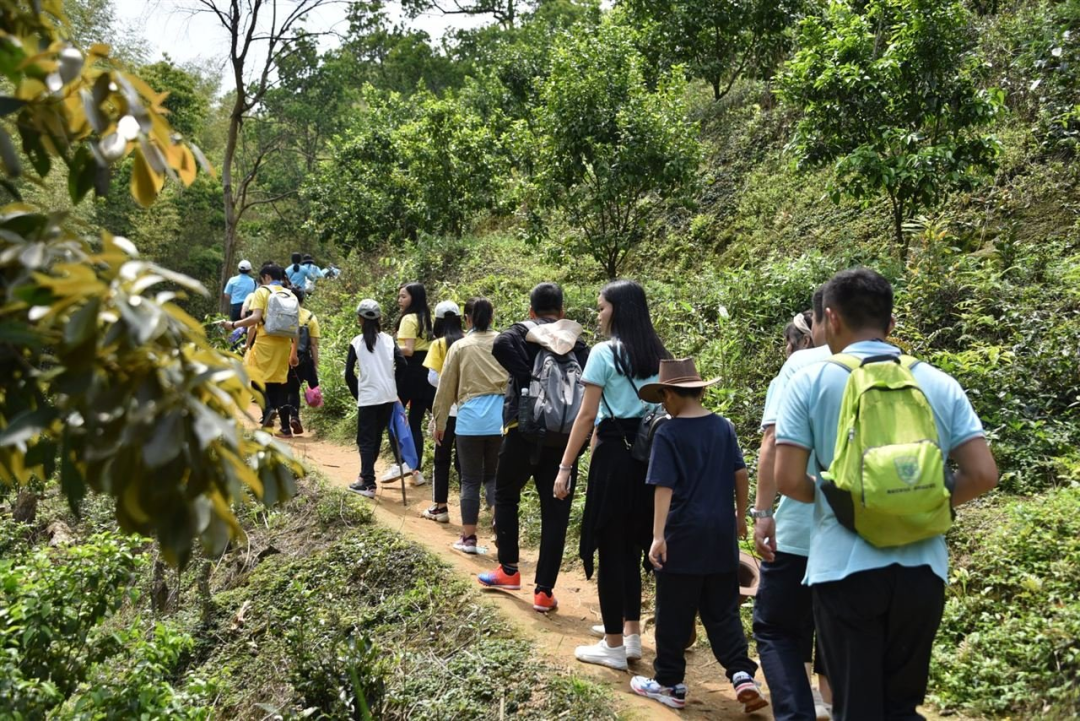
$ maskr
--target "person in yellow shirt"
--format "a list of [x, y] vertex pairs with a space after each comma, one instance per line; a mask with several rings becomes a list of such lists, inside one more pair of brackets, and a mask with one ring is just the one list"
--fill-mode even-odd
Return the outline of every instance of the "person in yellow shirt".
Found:
[[[432, 407], [436, 391], [427, 380], [427, 369], [423, 366], [433, 340], [432, 316], [428, 303], [426, 290], [421, 283], [409, 283], [399, 288], [398, 299], [400, 314], [396, 330], [397, 342], [407, 362], [407, 367], [404, 382], [398, 389], [400, 399], [408, 408], [408, 417], [419, 467], [412, 470], [413, 476], [413, 485], [422, 485], [426, 482], [422, 473], [424, 444], [423, 425], [425, 415]], [[382, 478], [385, 483], [401, 476], [399, 469], [392, 469]]]
[[281, 430], [277, 436], [284, 438], [292, 438], [291, 413], [286, 401], [286, 387], [290, 367], [298, 364], [296, 339], [266, 334], [264, 327], [270, 298], [273, 293], [290, 293], [283, 286], [284, 270], [276, 264], [268, 263], [261, 268], [259, 273], [262, 286], [252, 294], [250, 305], [251, 315], [238, 321], [225, 321], [224, 326], [228, 331], [238, 327], [251, 327], [255, 329], [254, 341], [244, 357], [244, 364], [254, 385], [264, 391], [265, 401], [262, 423], [265, 428], [271, 426], [275, 410], [281, 419]]
[[[445, 361], [449, 348], [464, 337], [460, 309], [454, 301], [447, 300], [437, 304], [434, 314], [433, 334], [437, 338], [432, 344], [423, 365], [428, 369], [428, 382], [437, 389]], [[454, 457], [456, 420], [457, 410], [455, 405], [449, 412], [449, 416], [443, 438], [435, 443], [434, 459], [433, 505], [421, 514], [424, 518], [441, 523], [449, 523], [448, 501], [450, 468]]]
[[[319, 388], [318, 369], [320, 329], [318, 318], [308, 308], [300, 307], [299, 324], [300, 329], [297, 344], [298, 366], [289, 369], [286, 402], [291, 412], [291, 429], [294, 435], [303, 434], [304, 430], [300, 418], [302, 384], [306, 382], [309, 388]], [[307, 294], [297, 287], [291, 290], [302, 306]]]

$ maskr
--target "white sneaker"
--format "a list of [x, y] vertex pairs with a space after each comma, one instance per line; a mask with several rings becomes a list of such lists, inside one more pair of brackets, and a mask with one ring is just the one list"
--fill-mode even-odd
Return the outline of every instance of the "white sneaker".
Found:
[[[641, 638], [639, 634], [623, 635], [627, 660], [640, 660], [642, 656]], [[606, 638], [606, 633], [605, 628], [603, 624], [598, 624], [590, 627], [590, 633], [599, 638]]]
[[417, 487], [422, 486], [426, 484], [426, 479], [420, 471], [414, 471], [411, 477], [411, 482], [412, 486]]
[[831, 704], [825, 703], [818, 688], [813, 688], [812, 690], [815, 708], [816, 721], [831, 721], [832, 717], [831, 712]]
[[383, 475], [380, 480], [384, 482], [399, 481], [402, 475], [408, 475], [411, 471], [411, 470], [408, 464], [404, 464], [404, 470], [402, 470], [401, 466], [394, 464]]
[[601, 639], [597, 644], [588, 646], [580, 646], [575, 649], [575, 657], [581, 662], [599, 665], [618, 670], [628, 670], [626, 645], [614, 648], [608, 646], [605, 639]]

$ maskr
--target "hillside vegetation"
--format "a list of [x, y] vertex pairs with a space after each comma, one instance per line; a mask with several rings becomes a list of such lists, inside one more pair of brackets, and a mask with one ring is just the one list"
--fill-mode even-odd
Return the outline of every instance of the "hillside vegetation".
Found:
[[[0, 141], [8, 206], [0, 219], [5, 298], [0, 357], [24, 394], [0, 393], [2, 480], [30, 480], [20, 491], [0, 486], [0, 715], [21, 718], [243, 717], [396, 718], [612, 716], [609, 700], [589, 683], [553, 671], [438, 563], [403, 538], [373, 524], [364, 502], [306, 480], [286, 505], [296, 465], [267, 435], [207, 425], [247, 399], [232, 359], [214, 353], [179, 305], [213, 330], [225, 258], [284, 262], [296, 250], [341, 267], [340, 279], [321, 281], [308, 306], [320, 316], [324, 408], [304, 414], [320, 432], [344, 443], [354, 438], [356, 410], [342, 377], [358, 299], [373, 296], [390, 312], [403, 282], [423, 281], [432, 301], [488, 296], [499, 328], [526, 316], [528, 289], [542, 280], [564, 285], [568, 313], [596, 341], [596, 295], [610, 276], [633, 278], [646, 287], [657, 331], [673, 355], [694, 357], [702, 374], [722, 378], [707, 403], [734, 421], [753, 478], [764, 392], [783, 361], [782, 329], [835, 271], [862, 263], [881, 271], [896, 287], [896, 344], [958, 378], [983, 421], [1002, 475], [997, 491], [961, 509], [950, 535], [951, 581], [933, 658], [929, 700], [944, 713], [1013, 718], [1080, 717], [1080, 55], [1080, 0], [617, 0], [462, 1], [458, 8], [496, 21], [435, 40], [407, 22], [441, 0], [409, 0], [400, 25], [380, 0], [352, 3], [339, 46], [327, 49], [299, 30], [267, 72], [275, 81], [240, 117], [233, 111], [246, 88], [221, 87], [215, 69], [151, 59], [115, 21], [109, 0], [67, 0], [71, 40], [82, 48], [102, 39], [147, 82], [146, 90], [76, 77], [100, 107], [153, 106], [154, 130], [173, 165], [152, 168], [142, 136], [105, 165], [81, 143], [104, 139], [48, 90], [59, 63], [4, 55], [4, 73], [37, 103], [7, 97]], [[120, 459], [89, 479], [66, 442], [25, 444], [58, 431]], [[241, 217], [225, 217], [221, 173], [195, 172], [193, 150], [242, 182]], [[35, 4], [3, 0], [4, 22], [25, 23]], [[535, 542], [535, 494], [523, 503], [523, 534]], [[253, 481], [222, 437], [261, 463]], [[162, 468], [169, 472], [171, 495], [152, 493]], [[9, 518], [40, 498], [36, 521]], [[40, 140], [60, 123], [70, 146]], [[188, 290], [179, 296], [150, 290], [157, 282]], [[156, 545], [120, 531], [157, 532]], [[202, 280], [209, 294], [164, 267]], [[57, 542], [56, 518], [74, 531]]]

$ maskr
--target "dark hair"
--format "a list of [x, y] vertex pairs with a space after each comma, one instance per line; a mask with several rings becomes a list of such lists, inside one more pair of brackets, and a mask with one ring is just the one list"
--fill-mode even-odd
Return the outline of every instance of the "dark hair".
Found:
[[267, 263], [259, 269], [260, 277], [269, 276], [272, 280], [283, 281], [285, 277], [285, 272], [281, 267], [273, 263]]
[[[794, 322], [789, 322], [785, 327], [783, 331], [783, 336], [786, 342], [796, 351], [812, 347], [812, 336], [804, 332], [797, 327]], [[808, 316], [810, 312], [805, 312], [804, 317]]]
[[563, 310], [564, 300], [562, 289], [557, 284], [550, 282], [543, 282], [534, 287], [530, 293], [530, 307], [537, 316], [544, 315], [556, 314]]
[[301, 262], [302, 257], [300, 253], [292, 253], [291, 258], [294, 273], [299, 271], [299, 266]]
[[400, 330], [400, 325], [405, 316], [415, 313], [418, 317], [418, 339], [431, 339], [433, 335], [431, 311], [428, 304], [426, 290], [422, 284], [417, 282], [410, 282], [399, 287], [399, 292], [403, 287], [410, 296], [410, 305], [400, 314], [394, 331]]
[[291, 291], [297, 299], [300, 304], [302, 305], [305, 299], [305, 293], [303, 289], [299, 288], [292, 288]]
[[481, 331], [485, 331], [489, 330], [493, 319], [493, 305], [488, 299], [480, 297], [471, 299], [466, 303], [467, 313], [475, 330]]
[[433, 324], [433, 334], [435, 338], [445, 338], [447, 351], [456, 342], [464, 337], [462, 326], [461, 318], [457, 315], [453, 313], [446, 313], [443, 318], [436, 318]]
[[665, 387], [664, 390], [669, 391], [678, 396], [686, 398], [693, 398], [700, 399], [705, 395], [706, 387], [689, 388], [685, 387], [674, 386], [672, 387]]
[[828, 282], [824, 296], [824, 305], [838, 313], [852, 331], [869, 330], [881, 331], [883, 337], [887, 334], [891, 324], [894, 297], [891, 285], [883, 276], [870, 268], [860, 267], [839, 272]]
[[827, 283], [822, 283], [815, 291], [812, 298], [812, 320], [811, 327], [815, 324], [822, 322], [824, 319], [824, 297]]
[[361, 328], [364, 342], [369, 352], [373, 353], [376, 342], [381, 329], [380, 321], [377, 319], [361, 318]]
[[616, 368], [624, 365], [628, 368], [630, 376], [641, 379], [658, 374], [661, 359], [671, 357], [656, 332], [652, 323], [644, 290], [640, 284], [630, 280], [618, 280], [608, 283], [599, 293], [612, 307], [609, 329], [611, 337], [621, 342], [616, 357]]

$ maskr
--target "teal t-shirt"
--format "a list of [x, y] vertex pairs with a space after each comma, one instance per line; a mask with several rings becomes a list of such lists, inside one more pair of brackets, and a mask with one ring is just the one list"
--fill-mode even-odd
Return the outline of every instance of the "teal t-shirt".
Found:
[[502, 434], [502, 420], [503, 394], [490, 394], [472, 398], [460, 405], [458, 409], [455, 433], [460, 436], [498, 436]]
[[[658, 374], [642, 379], [635, 378], [632, 383], [626, 376], [619, 373], [615, 363], [614, 349], [618, 341], [607, 341], [596, 346], [592, 349], [582, 373], [582, 381], [587, 384], [601, 387], [603, 394], [603, 399], [600, 404], [597, 422], [613, 417], [618, 418], [639, 418], [645, 415], [653, 406], [641, 400], [638, 396], [635, 387], [639, 389], [645, 385], [658, 381]], [[624, 369], [629, 364], [623, 364]]]
[[247, 274], [239, 274], [230, 278], [224, 289], [224, 294], [229, 295], [231, 304], [236, 305], [244, 303], [248, 296], [255, 291], [258, 285], [254, 278]]
[[[814, 523], [804, 584], [811, 585], [841, 580], [855, 573], [895, 565], [914, 567], [926, 565], [944, 581], [948, 581], [948, 555], [944, 536], [938, 536], [915, 543], [893, 548], [876, 548], [838, 522], [823, 494], [819, 492], [815, 494]], [[832, 462], [842, 399], [849, 372], [838, 364], [826, 362], [805, 367], [792, 377], [785, 391], [776, 425], [777, 443], [795, 445], [813, 451], [826, 469]], [[955, 379], [926, 363], [919, 363], [911, 371], [931, 406], [938, 430], [940, 447], [946, 455], [968, 441], [984, 435], [982, 424], [963, 390]], [[881, 341], [866, 341], [850, 345], [843, 352], [861, 357], [900, 353], [899, 349]], [[822, 483], [814, 472], [817, 484]]]
[[[805, 557], [809, 555], [810, 538], [814, 522], [814, 504], [801, 502], [782, 495], [775, 514], [777, 551]], [[775, 424], [783, 396], [790, 380], [802, 368], [827, 360], [832, 354], [827, 346], [797, 351], [788, 357], [778, 374], [769, 385], [761, 426], [762, 430]], [[816, 468], [816, 457], [811, 453], [807, 473], [813, 475]]]

